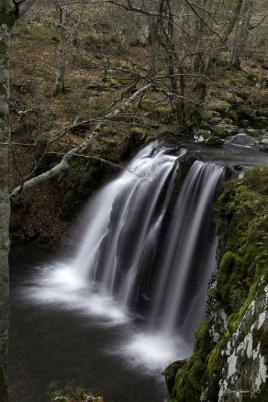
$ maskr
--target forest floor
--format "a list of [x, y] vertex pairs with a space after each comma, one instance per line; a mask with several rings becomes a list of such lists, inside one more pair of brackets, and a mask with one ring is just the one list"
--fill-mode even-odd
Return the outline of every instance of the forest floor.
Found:
[[[19, 184], [32, 172], [48, 141], [68, 126], [83, 120], [92, 120], [88, 125], [77, 130], [70, 130], [51, 146], [48, 153], [38, 168], [37, 173], [41, 173], [57, 162], [63, 153], [82, 142], [86, 135], [93, 130], [97, 120], [101, 118], [121, 102], [121, 97], [132, 93], [137, 75], [143, 75], [147, 73], [146, 67], [149, 63], [149, 53], [147, 48], [138, 42], [129, 43], [125, 46], [119, 41], [111, 37], [105, 24], [88, 24], [81, 34], [78, 43], [72, 39], [66, 48], [66, 89], [64, 93], [55, 95], [54, 90], [56, 78], [57, 56], [59, 44], [59, 37], [54, 8], [49, 9], [41, 16], [33, 11], [17, 25], [13, 33], [11, 53], [11, 112], [12, 146], [10, 154], [10, 190]], [[267, 56], [260, 52], [243, 59], [241, 69], [230, 70], [225, 60], [215, 60], [214, 85], [209, 86], [204, 115], [199, 127], [195, 128], [197, 135], [209, 133], [213, 140], [220, 138], [243, 125], [249, 134], [265, 136], [268, 122], [268, 100], [267, 95], [268, 71]], [[114, 169], [106, 169], [104, 174], [96, 175], [96, 169], [100, 166], [95, 164], [92, 172], [90, 162], [81, 159], [73, 165], [74, 173], [53, 182], [40, 185], [25, 194], [13, 205], [11, 220], [11, 237], [13, 241], [30, 239], [47, 246], [57, 246], [67, 233], [70, 223], [77, 214], [88, 196], [98, 188], [108, 176], [115, 173]], [[131, 106], [121, 120], [107, 124], [103, 130], [103, 136], [93, 142], [90, 148], [90, 155], [103, 158], [115, 163], [124, 165], [133, 153], [144, 143], [159, 139], [164, 141], [172, 137], [178, 146], [182, 137], [170, 106], [162, 100], [162, 95], [151, 90], [136, 104]], [[70, 180], [87, 174], [86, 180], [80, 183], [80, 189], [65, 183]], [[164, 71], [164, 57], [159, 50], [159, 72]], [[82, 188], [83, 183], [87, 183], [88, 191]]]

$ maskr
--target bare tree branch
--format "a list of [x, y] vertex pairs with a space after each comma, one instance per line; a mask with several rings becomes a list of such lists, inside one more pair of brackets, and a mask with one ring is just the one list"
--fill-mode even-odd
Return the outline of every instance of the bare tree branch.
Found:
[[[19, 186], [14, 189], [11, 194], [11, 198], [14, 198], [23, 192], [36, 185], [46, 181], [56, 176], [63, 171], [67, 170], [69, 167], [69, 162], [73, 155], [78, 154], [83, 154], [91, 143], [95, 139], [101, 135], [101, 129], [105, 123], [105, 119], [103, 121], [99, 122], [92, 133], [78, 146], [72, 149], [65, 154], [59, 164], [58, 164], [51, 169], [23, 183], [23, 186]], [[139, 89], [121, 106], [113, 111], [109, 113], [105, 116], [106, 119], [109, 118], [115, 117], [126, 110], [130, 104], [134, 101], [147, 90], [153, 85], [150, 83]]]

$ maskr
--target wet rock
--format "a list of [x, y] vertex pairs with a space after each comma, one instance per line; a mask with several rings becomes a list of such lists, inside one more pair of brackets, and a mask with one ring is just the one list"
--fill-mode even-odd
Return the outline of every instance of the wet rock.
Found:
[[257, 144], [257, 142], [255, 138], [245, 133], [240, 133], [235, 135], [227, 137], [225, 141], [228, 143], [231, 143], [237, 145], [251, 147], [255, 147]]
[[261, 391], [262, 386], [266, 384], [267, 370], [266, 354], [268, 326], [268, 286], [266, 285], [263, 277], [259, 285], [259, 291], [249, 306], [240, 324], [222, 352], [223, 358], [226, 358], [226, 364], [222, 372], [222, 377], [219, 384], [220, 388], [217, 401], [222, 402], [226, 401], [231, 402], [239, 401], [242, 393], [251, 399], [255, 399]]

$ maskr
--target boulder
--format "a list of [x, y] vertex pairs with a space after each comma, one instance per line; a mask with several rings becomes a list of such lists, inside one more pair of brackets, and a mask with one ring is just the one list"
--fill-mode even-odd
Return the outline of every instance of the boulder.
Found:
[[212, 128], [214, 133], [219, 137], [224, 137], [232, 135], [238, 132], [238, 128], [235, 126], [231, 124], [227, 124], [222, 123], [215, 125]]
[[257, 142], [255, 138], [245, 133], [240, 133], [235, 135], [227, 137], [226, 140], [227, 143], [231, 143], [237, 145], [251, 147], [253, 147], [257, 145]]

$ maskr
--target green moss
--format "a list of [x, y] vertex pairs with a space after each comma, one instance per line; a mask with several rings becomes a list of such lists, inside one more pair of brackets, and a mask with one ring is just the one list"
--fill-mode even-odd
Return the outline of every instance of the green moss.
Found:
[[171, 107], [169, 106], [158, 106], [154, 108], [154, 109], [149, 115], [150, 118], [158, 120], [163, 123], [167, 123], [165, 124], [171, 123], [174, 119], [174, 113]]
[[129, 79], [121, 79], [120, 78], [119, 83], [124, 86], [128, 86], [133, 85], [134, 81], [135, 80]]
[[15, 28], [13, 35], [14, 35], [23, 39], [31, 41], [48, 41], [52, 40], [59, 43], [60, 39], [59, 35], [56, 30], [44, 25], [40, 26], [36, 26], [34, 25], [31, 27], [25, 27], [19, 26]]
[[171, 395], [177, 402], [199, 402], [202, 389], [202, 382], [204, 374], [206, 371], [208, 356], [213, 346], [210, 340], [209, 330], [211, 323], [210, 318], [201, 323], [196, 334], [196, 341], [193, 354], [182, 368], [178, 370], [176, 377], [176, 383], [173, 392]]
[[224, 360], [221, 354], [221, 352], [224, 347], [226, 343], [226, 338], [223, 338], [217, 345], [217, 346], [213, 348], [208, 356], [208, 360], [207, 369], [209, 375], [212, 375], [220, 372], [223, 366], [224, 362]]
[[57, 43], [61, 42], [60, 41], [60, 37], [59, 34], [54, 34], [53, 36], [52, 34], [51, 40]]
[[155, 107], [155, 103], [151, 100], [147, 98], [144, 98], [141, 103], [140, 106], [141, 109], [148, 112], [152, 111]]
[[43, 72], [42, 68], [38, 67], [36, 67], [32, 69], [32, 75], [38, 77], [42, 76]]
[[224, 121], [223, 121], [219, 124], [215, 124], [211, 125], [211, 130], [218, 136], [223, 138], [230, 135], [237, 133], [237, 128], [231, 124], [224, 123]]
[[265, 270], [268, 255], [267, 248], [267, 238], [268, 216], [265, 212], [267, 208], [268, 200], [267, 194], [268, 184], [268, 168], [259, 168], [246, 171], [244, 180], [238, 181], [233, 181], [226, 184], [225, 188], [216, 205], [216, 212], [215, 216], [219, 228], [223, 233], [224, 247], [221, 247], [220, 265], [218, 272], [217, 294], [227, 312], [231, 313], [238, 312], [252, 292], [250, 288], [255, 289], [253, 285], [259, 277]]
[[146, 128], [138, 127], [133, 127], [131, 130], [131, 134], [136, 135], [144, 135], [146, 134], [148, 130]]

